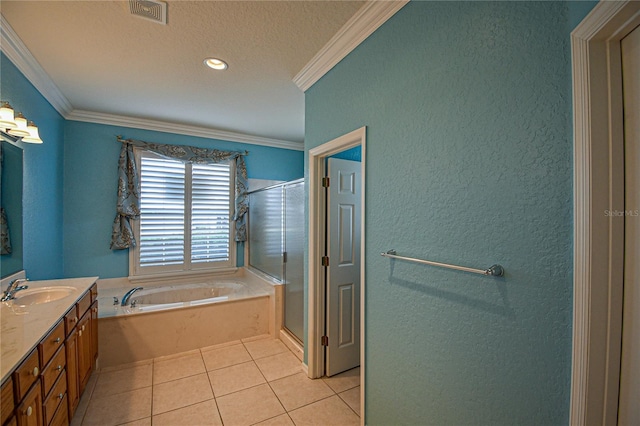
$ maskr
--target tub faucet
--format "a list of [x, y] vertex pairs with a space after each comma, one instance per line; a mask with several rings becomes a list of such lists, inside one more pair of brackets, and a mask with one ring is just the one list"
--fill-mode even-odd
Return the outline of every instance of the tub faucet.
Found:
[[133, 294], [135, 292], [144, 288], [142, 287], [134, 287], [126, 293], [123, 297], [121, 302], [121, 306], [126, 306], [130, 298]]
[[4, 291], [3, 295], [0, 299], [1, 302], [12, 300], [15, 298], [15, 293], [18, 291], [23, 290], [28, 288], [28, 285], [19, 285], [29, 280], [27, 279], [16, 279], [11, 281], [9, 285], [5, 291]]

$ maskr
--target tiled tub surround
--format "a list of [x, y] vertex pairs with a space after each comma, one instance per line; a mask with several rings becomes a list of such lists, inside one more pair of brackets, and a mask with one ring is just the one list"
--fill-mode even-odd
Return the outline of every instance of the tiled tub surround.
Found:
[[[0, 367], [3, 383], [8, 376], [35, 347], [39, 342], [78, 300], [96, 281], [98, 277], [37, 281], [28, 281], [29, 290], [45, 287], [65, 286], [75, 288], [69, 295], [55, 301], [27, 306], [21, 306], [17, 301], [0, 302], [0, 320], [1, 324], [0, 333], [1, 342]], [[15, 296], [20, 297], [20, 291]]]
[[[279, 285], [241, 267], [236, 273], [181, 284], [170, 281], [159, 282], [131, 283], [127, 279], [98, 281], [99, 289], [99, 358], [101, 367], [109, 367], [178, 353], [268, 333], [274, 337], [281, 324], [281, 306]], [[193, 283], [209, 283], [213, 287], [224, 288], [224, 300], [206, 297], [200, 300], [179, 302], [166, 295], [154, 304], [145, 304], [144, 300], [170, 288], [176, 289], [175, 294], [184, 293], [190, 300], [193, 293], [203, 291], [202, 286], [194, 287]], [[127, 291], [136, 286], [145, 288], [132, 296], [130, 300], [141, 299], [135, 308], [114, 303], [114, 296], [120, 301]], [[234, 288], [232, 293], [226, 291]]]
[[299, 360], [281, 342], [268, 335], [264, 335], [159, 358], [108, 368], [103, 368], [93, 375], [72, 422], [72, 426], [89, 425], [202, 425], [302, 425], [311, 424], [334, 425], [360, 425], [360, 368], [329, 378], [310, 380], [302, 371]]

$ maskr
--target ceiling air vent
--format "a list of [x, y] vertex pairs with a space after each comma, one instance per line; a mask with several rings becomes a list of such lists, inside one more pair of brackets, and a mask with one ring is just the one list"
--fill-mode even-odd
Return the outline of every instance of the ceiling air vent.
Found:
[[167, 6], [166, 2], [151, 0], [129, 0], [130, 12], [133, 15], [162, 24], [166, 24], [167, 20]]

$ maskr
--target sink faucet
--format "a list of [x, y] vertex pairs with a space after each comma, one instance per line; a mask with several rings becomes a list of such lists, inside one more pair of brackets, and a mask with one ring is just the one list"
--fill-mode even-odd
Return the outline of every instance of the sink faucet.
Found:
[[28, 288], [28, 285], [19, 285], [29, 280], [27, 279], [16, 279], [11, 281], [9, 285], [5, 291], [4, 291], [3, 295], [0, 299], [1, 302], [12, 300], [15, 298], [15, 293], [18, 291], [23, 290]]
[[134, 287], [125, 294], [122, 299], [121, 306], [126, 306], [130, 298], [133, 294], [135, 292], [144, 288], [142, 287]]

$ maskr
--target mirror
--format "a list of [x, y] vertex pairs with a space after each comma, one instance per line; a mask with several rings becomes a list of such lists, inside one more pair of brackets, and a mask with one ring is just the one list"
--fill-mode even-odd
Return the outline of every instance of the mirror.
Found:
[[0, 184], [0, 206], [4, 209], [8, 225], [11, 247], [11, 253], [0, 255], [0, 274], [2, 278], [13, 274], [23, 269], [23, 237], [22, 233], [23, 227], [22, 223], [23, 211], [22, 200], [23, 178], [23, 150], [17, 145], [3, 138], [0, 144], [0, 148], [2, 151], [2, 157]]

